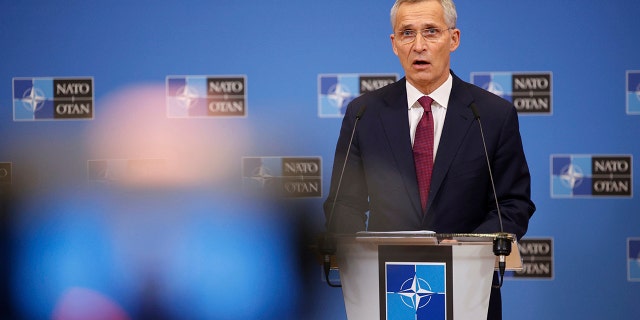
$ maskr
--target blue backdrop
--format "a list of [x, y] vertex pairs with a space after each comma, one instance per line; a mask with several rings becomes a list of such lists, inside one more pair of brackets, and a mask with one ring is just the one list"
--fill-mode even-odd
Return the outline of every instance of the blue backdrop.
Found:
[[[108, 247], [106, 261], [118, 260], [130, 251], [147, 269], [149, 260], [179, 268], [177, 259], [192, 268], [208, 256], [206, 244], [229, 238], [208, 239], [206, 225], [197, 222], [214, 205], [194, 208], [185, 218], [138, 219], [133, 227], [111, 213], [78, 214], [105, 202], [77, 198], [78, 190], [60, 192], [72, 178], [87, 179], [87, 160], [178, 156], [195, 174], [198, 185], [207, 185], [199, 198], [190, 193], [187, 203], [210, 200], [211, 194], [237, 190], [224, 187], [241, 182], [243, 157], [296, 157], [321, 159], [322, 195], [285, 200], [285, 209], [309, 226], [309, 233], [321, 230], [324, 219], [321, 207], [326, 194], [341, 119], [318, 116], [318, 78], [325, 74], [404, 74], [390, 47], [389, 10], [394, 1], [332, 0], [309, 2], [282, 0], [244, 1], [71, 1], [0, 1], [0, 163], [10, 163], [11, 188], [30, 191], [29, 208], [12, 214], [7, 232], [10, 245], [5, 289], [15, 302], [11, 312], [40, 317], [60, 312], [60, 298], [68, 287], [89, 288], [108, 298], [131, 317], [140, 312], [141, 302], [130, 297], [132, 291], [149, 292], [123, 285], [125, 278], [79, 281], [65, 273], [43, 293], [27, 298], [29, 290], [42, 287], [37, 278], [50, 279], [70, 266], [67, 254], [81, 252], [76, 262], [102, 258], [94, 253]], [[552, 239], [554, 272], [546, 278], [509, 278], [503, 289], [505, 319], [599, 319], [613, 316], [619, 319], [636, 319], [640, 313], [640, 260], [637, 247], [640, 234], [640, 204], [634, 188], [637, 176], [632, 164], [629, 196], [556, 197], [553, 193], [553, 158], [561, 154], [590, 158], [613, 155], [632, 159], [640, 153], [640, 110], [633, 107], [638, 81], [627, 74], [640, 69], [640, 46], [636, 34], [640, 27], [640, 2], [634, 0], [598, 1], [487, 1], [457, 0], [461, 45], [452, 57], [452, 70], [468, 82], [473, 72], [552, 73], [552, 110], [548, 114], [520, 115], [521, 132], [532, 175], [532, 197], [538, 207], [526, 238]], [[92, 120], [14, 121], [14, 78], [80, 78], [93, 78], [94, 112]], [[166, 119], [165, 83], [168, 76], [237, 76], [246, 78], [246, 116], [181, 119]], [[280, 259], [276, 266], [254, 275], [287, 283], [290, 294], [280, 298], [293, 302], [281, 308], [268, 308], [269, 313], [320, 319], [346, 319], [340, 290], [326, 287], [315, 265], [308, 274], [293, 272], [279, 247], [286, 237], [274, 226], [267, 247]], [[166, 242], [175, 256], [144, 257], [143, 249], [117, 243], [141, 240], [124, 230], [143, 230], [150, 222], [158, 232], [141, 237], [143, 243], [162, 234], [193, 234], [192, 238]], [[219, 299], [217, 295], [180, 286], [185, 282], [167, 280], [177, 269], [159, 271], [164, 292], [186, 290], [195, 295]], [[216, 252], [223, 260], [254, 246], [227, 240], [228, 249]], [[84, 266], [89, 269], [110, 268], [106, 274], [133, 267], [114, 263]], [[181, 256], [194, 242], [200, 243], [198, 257]], [[289, 278], [307, 276], [303, 292], [295, 292], [298, 282]], [[279, 288], [259, 282], [262, 297]], [[75, 238], [86, 222], [95, 230]], [[274, 301], [257, 298], [251, 305], [263, 306]], [[202, 315], [216, 316], [201, 301]], [[46, 197], [53, 198], [59, 211], [47, 206]], [[130, 272], [127, 279], [140, 282], [139, 273]], [[93, 245], [84, 249], [71, 245], [76, 241]], [[255, 317], [246, 309], [235, 317]], [[310, 313], [299, 312], [295, 304], [303, 305]], [[169, 310], [173, 315], [188, 311]], [[220, 265], [209, 261], [204, 266]]]

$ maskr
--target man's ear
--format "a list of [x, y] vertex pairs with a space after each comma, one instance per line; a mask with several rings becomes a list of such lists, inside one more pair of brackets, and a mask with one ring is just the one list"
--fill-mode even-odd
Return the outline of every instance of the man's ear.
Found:
[[391, 34], [390, 37], [392, 47], [393, 51], [396, 56], [398, 55], [398, 53], [395, 41], [394, 42], [395, 38], [395, 34]]
[[459, 46], [460, 44], [460, 30], [458, 29], [454, 29], [449, 33], [451, 34], [450, 51], [451, 52], [455, 51]]

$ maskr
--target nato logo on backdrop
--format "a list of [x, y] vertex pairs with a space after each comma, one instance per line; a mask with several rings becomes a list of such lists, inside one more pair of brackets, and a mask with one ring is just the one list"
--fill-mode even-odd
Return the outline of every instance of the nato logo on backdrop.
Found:
[[94, 115], [94, 97], [93, 78], [88, 77], [76, 78], [61, 78], [39, 77], [37, 78], [13, 78], [13, 101], [14, 121], [62, 120], [80, 120], [93, 119]]
[[348, 104], [354, 99], [364, 93], [376, 90], [396, 81], [397, 81], [397, 74], [383, 74], [379, 75], [361, 74], [320, 74], [318, 77], [318, 116], [325, 118], [335, 117], [336, 118], [344, 116]]
[[628, 271], [628, 281], [640, 281], [640, 238], [629, 238], [627, 241], [628, 255], [627, 253]]
[[243, 75], [239, 76], [166, 76], [166, 88], [167, 118], [204, 118], [227, 117], [245, 117], [247, 114], [247, 99], [246, 76]]
[[404, 263], [388, 262], [385, 264], [386, 319], [446, 320], [446, 294], [446, 263], [428, 262]]
[[556, 198], [595, 197], [630, 197], [633, 195], [632, 188], [632, 159], [630, 155], [551, 155], [551, 197]]
[[322, 197], [322, 184], [321, 161], [321, 157], [242, 157], [242, 178], [243, 186], [246, 191], [260, 194], [264, 194], [276, 197], [293, 198]]
[[640, 71], [630, 71], [632, 70], [626, 72], [626, 104], [627, 114], [633, 114], [637, 115], [640, 114]]
[[471, 83], [476, 85], [501, 97], [513, 103], [519, 114], [544, 115], [548, 115], [552, 114], [552, 72], [471, 72]]
[[551, 197], [558, 198], [591, 197], [632, 197], [632, 157], [629, 155], [551, 155]]

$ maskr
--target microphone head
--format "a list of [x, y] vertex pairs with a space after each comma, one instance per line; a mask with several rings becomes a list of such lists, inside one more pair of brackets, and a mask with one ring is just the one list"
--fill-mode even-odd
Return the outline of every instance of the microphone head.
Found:
[[506, 256], [510, 255], [512, 248], [511, 244], [511, 240], [507, 237], [503, 236], [499, 236], [494, 239], [493, 244], [493, 251], [496, 256]]

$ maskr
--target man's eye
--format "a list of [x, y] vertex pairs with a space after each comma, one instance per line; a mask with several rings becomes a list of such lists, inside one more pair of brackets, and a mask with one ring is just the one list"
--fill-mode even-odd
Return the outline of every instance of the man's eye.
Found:
[[410, 37], [411, 36], [415, 36], [415, 31], [411, 30], [406, 30], [402, 31], [402, 36]]
[[438, 29], [434, 28], [429, 28], [424, 30], [424, 33], [428, 35], [436, 35], [438, 33]]

